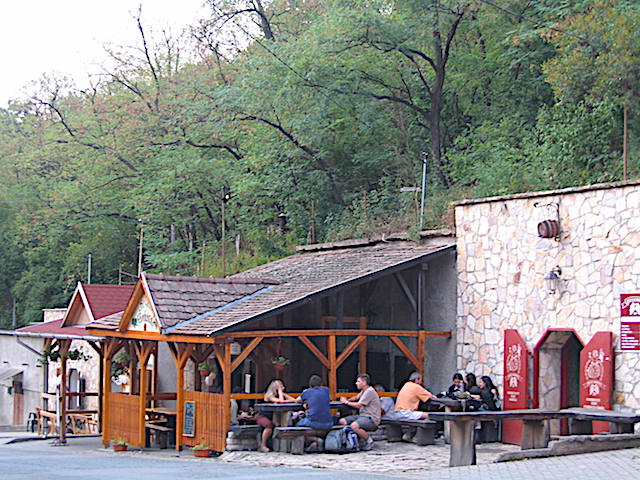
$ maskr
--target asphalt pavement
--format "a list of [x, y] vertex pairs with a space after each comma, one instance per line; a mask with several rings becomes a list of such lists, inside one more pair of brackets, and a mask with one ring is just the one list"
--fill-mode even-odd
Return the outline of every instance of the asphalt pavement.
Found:
[[0, 432], [0, 477], [4, 480], [51, 480], [84, 478], [152, 480], [169, 479], [213, 479], [222, 478], [235, 480], [252, 479], [268, 480], [307, 479], [364, 480], [421, 479], [453, 480], [480, 478], [526, 480], [548, 480], [563, 479], [600, 480], [612, 476], [640, 480], [640, 448], [499, 463], [492, 462], [503, 451], [512, 451], [518, 447], [501, 444], [478, 445], [478, 466], [448, 468], [448, 445], [442, 444], [424, 447], [401, 443], [389, 444], [385, 441], [376, 442], [373, 450], [343, 455], [329, 454], [295, 455], [276, 453], [240, 452], [226, 452], [221, 457], [204, 459], [194, 458], [190, 451], [134, 449], [123, 453], [117, 453], [103, 446], [100, 437], [70, 437], [66, 446], [56, 446], [52, 439], [35, 439], [30, 433]]

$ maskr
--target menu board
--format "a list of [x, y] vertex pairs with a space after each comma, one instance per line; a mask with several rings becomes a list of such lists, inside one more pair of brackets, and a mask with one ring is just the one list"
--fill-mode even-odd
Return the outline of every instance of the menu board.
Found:
[[621, 294], [620, 299], [620, 311], [621, 315], [620, 334], [620, 350], [640, 350], [640, 294]]
[[195, 401], [185, 401], [184, 417], [184, 421], [183, 436], [194, 437], [195, 419]]

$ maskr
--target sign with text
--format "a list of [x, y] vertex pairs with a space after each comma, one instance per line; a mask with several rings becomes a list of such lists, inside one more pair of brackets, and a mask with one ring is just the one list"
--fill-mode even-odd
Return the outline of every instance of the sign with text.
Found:
[[[524, 409], [528, 407], [529, 369], [529, 351], [524, 341], [517, 330], [513, 329], [508, 329], [504, 331], [504, 373], [503, 396], [503, 406], [504, 410]], [[503, 422], [503, 442], [520, 445], [522, 440], [522, 421], [518, 420], [507, 420]]]
[[195, 433], [195, 412], [196, 410], [194, 401], [185, 401], [184, 416], [184, 421], [183, 436], [194, 437]]
[[620, 294], [620, 312], [621, 316], [620, 331], [620, 350], [640, 350], [640, 294]]
[[[580, 406], [583, 408], [603, 410], [612, 410], [614, 379], [614, 364], [613, 333], [603, 331], [595, 334], [591, 340], [582, 350], [580, 354]], [[609, 428], [608, 422], [593, 422], [593, 434], [608, 432]]]

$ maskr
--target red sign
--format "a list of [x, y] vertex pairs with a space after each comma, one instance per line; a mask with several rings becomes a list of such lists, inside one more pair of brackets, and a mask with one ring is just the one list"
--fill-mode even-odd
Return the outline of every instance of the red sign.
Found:
[[[604, 410], [611, 410], [613, 398], [614, 378], [614, 362], [613, 337], [612, 332], [597, 332], [590, 341], [582, 350], [580, 354], [580, 406], [584, 408]], [[610, 431], [608, 422], [593, 422], [593, 434]]]
[[620, 294], [620, 303], [621, 317], [637, 317], [638, 321], [640, 321], [640, 294]]
[[620, 350], [640, 350], [640, 321], [635, 321], [629, 322], [621, 321], [620, 334]]
[[620, 350], [640, 350], [640, 294], [620, 294], [620, 312], [621, 316], [620, 337]]
[[[507, 410], [528, 408], [529, 368], [528, 370], [529, 351], [524, 341], [517, 330], [513, 329], [507, 329], [504, 333], [504, 364], [503, 409]], [[503, 422], [503, 442], [520, 445], [522, 438], [522, 422], [518, 420], [509, 420]]]

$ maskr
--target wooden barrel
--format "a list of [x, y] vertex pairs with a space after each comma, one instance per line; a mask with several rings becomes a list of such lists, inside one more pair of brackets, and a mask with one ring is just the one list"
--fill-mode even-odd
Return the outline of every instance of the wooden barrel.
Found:
[[558, 220], [544, 220], [538, 224], [538, 233], [539, 237], [546, 238], [558, 238], [560, 231], [560, 226]]

